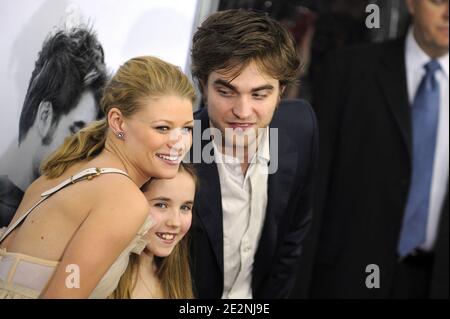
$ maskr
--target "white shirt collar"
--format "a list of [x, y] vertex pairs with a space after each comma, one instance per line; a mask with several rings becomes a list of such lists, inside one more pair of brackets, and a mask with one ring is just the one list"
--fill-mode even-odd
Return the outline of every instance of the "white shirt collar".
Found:
[[[268, 164], [270, 160], [270, 154], [269, 131], [269, 127], [266, 127], [263, 134], [259, 138], [259, 147], [257, 151], [256, 157], [256, 161], [261, 163]], [[216, 163], [228, 163], [239, 164], [239, 160], [236, 158], [226, 154], [223, 154], [218, 148], [216, 144], [213, 139], [214, 155]]]
[[[415, 72], [419, 71], [424, 72], [423, 66], [427, 63], [433, 59], [426, 54], [418, 44], [414, 36], [413, 31], [413, 26], [411, 26], [408, 31], [405, 50], [406, 52], [406, 64], [408, 68], [411, 68], [411, 71]], [[448, 78], [449, 76], [449, 54], [447, 51], [447, 54], [437, 59], [441, 66], [443, 74]]]
[[267, 163], [270, 161], [270, 151], [269, 132], [269, 127], [266, 127], [261, 139], [260, 147], [257, 154], [258, 154], [259, 159], [260, 159]]

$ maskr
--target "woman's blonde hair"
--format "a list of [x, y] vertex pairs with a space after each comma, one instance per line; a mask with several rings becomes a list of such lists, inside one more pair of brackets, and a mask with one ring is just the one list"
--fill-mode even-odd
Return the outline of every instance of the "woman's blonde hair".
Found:
[[[193, 299], [193, 294], [192, 281], [189, 264], [189, 237], [187, 233], [174, 248], [171, 254], [166, 257], [160, 257], [154, 256], [154, 260], [157, 267], [156, 274], [161, 283], [163, 298], [168, 299]], [[130, 299], [133, 291], [136, 285], [139, 271], [139, 256], [135, 254], [131, 254], [128, 266], [125, 272], [122, 276], [116, 289], [112, 294], [112, 298], [117, 299]], [[181, 162], [179, 172], [185, 172], [192, 177], [198, 190], [198, 181], [194, 170], [191, 165], [182, 163]], [[152, 179], [141, 188], [145, 192], [151, 182], [157, 179]]]
[[[105, 115], [114, 107], [120, 110], [124, 117], [128, 118], [140, 109], [142, 101], [149, 98], [156, 98], [167, 95], [175, 95], [188, 99], [194, 103], [196, 98], [195, 91], [187, 76], [183, 74], [180, 68], [155, 57], [145, 56], [131, 59], [121, 66], [117, 72], [105, 87], [100, 104], [102, 110]], [[91, 159], [100, 153], [104, 148], [108, 126], [107, 120], [103, 119], [92, 123], [75, 134], [65, 139], [64, 143], [41, 164], [41, 173], [51, 178], [59, 177], [67, 168], [80, 161]]]

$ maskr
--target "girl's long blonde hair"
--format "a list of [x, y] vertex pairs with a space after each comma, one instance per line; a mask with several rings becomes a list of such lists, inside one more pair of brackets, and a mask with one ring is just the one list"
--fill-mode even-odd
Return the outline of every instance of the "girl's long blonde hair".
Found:
[[[186, 75], [183, 74], [180, 68], [154, 57], [146, 56], [131, 59], [121, 66], [114, 76], [105, 87], [100, 105], [103, 112], [106, 116], [112, 107], [118, 108], [125, 117], [129, 117], [138, 111], [141, 106], [141, 100], [149, 98], [155, 98], [167, 95], [177, 95], [195, 102], [195, 90]], [[79, 161], [88, 160], [99, 154], [104, 149], [108, 127], [107, 120], [103, 119], [92, 123], [75, 134], [65, 139], [64, 143], [41, 164], [41, 173], [51, 178], [56, 178], [63, 174], [65, 170]]]
[[[160, 281], [163, 293], [163, 298], [168, 299], [193, 299], [193, 294], [192, 281], [189, 263], [189, 238], [188, 232], [175, 247], [170, 255], [165, 258], [154, 256], [154, 260], [157, 267], [157, 276]], [[116, 289], [113, 293], [111, 297], [115, 299], [131, 299], [132, 293], [136, 286], [139, 270], [139, 256], [135, 254], [131, 254], [128, 266], [125, 272], [122, 276]], [[198, 186], [198, 181], [194, 169], [190, 165], [181, 163], [179, 171], [188, 173], [194, 180], [197, 190]], [[141, 188], [145, 190], [154, 179], [152, 179]]]

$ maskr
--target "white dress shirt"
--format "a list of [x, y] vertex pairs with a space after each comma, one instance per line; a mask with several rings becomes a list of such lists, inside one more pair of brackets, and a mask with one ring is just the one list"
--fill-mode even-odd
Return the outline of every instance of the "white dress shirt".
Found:
[[260, 146], [252, 160], [244, 177], [239, 159], [221, 153], [214, 143], [214, 155], [218, 170], [221, 189], [223, 217], [224, 287], [222, 299], [252, 299], [252, 274], [254, 258], [262, 231], [266, 212], [267, 198], [268, 164], [270, 160], [268, 127], [260, 137]]
[[[447, 189], [449, 170], [449, 53], [437, 60], [441, 66], [441, 70], [436, 72], [436, 79], [439, 83], [440, 91], [439, 119], [438, 124], [437, 137], [433, 169], [432, 181], [428, 219], [425, 243], [420, 248], [429, 251], [433, 249], [437, 233], [440, 214]], [[432, 60], [419, 46], [414, 38], [412, 26], [408, 33], [406, 41], [405, 53], [407, 85], [410, 104], [412, 106], [416, 92], [425, 73], [423, 66]]]

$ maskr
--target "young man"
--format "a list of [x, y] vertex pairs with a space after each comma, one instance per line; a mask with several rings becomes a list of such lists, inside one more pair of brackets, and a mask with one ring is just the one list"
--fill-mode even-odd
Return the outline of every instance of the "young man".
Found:
[[239, 10], [230, 10], [213, 14], [203, 23], [194, 36], [192, 52], [192, 73], [199, 83], [206, 107], [195, 114], [199, 121], [203, 137], [201, 150], [194, 146], [191, 154], [194, 162], [202, 157], [196, 166], [200, 181], [200, 188], [195, 201], [195, 212], [192, 231], [192, 268], [196, 293], [199, 298], [281, 298], [288, 297], [294, 283], [301, 255], [303, 239], [307, 233], [311, 217], [311, 204], [314, 169], [317, 153], [317, 129], [314, 115], [309, 105], [302, 101], [292, 101], [280, 102], [281, 95], [286, 86], [295, 82], [295, 76], [300, 65], [291, 36], [279, 23], [262, 14]]
[[449, 298], [449, 222], [448, 218], [449, 120], [449, 36], [449, 0], [407, 0], [413, 21], [407, 37], [390, 42], [349, 49], [331, 56], [314, 103], [321, 131], [321, 152], [319, 184], [322, 222], [312, 286], [312, 296], [322, 298]]
[[79, 28], [66, 31], [59, 31], [49, 37], [44, 43], [32, 74], [20, 117], [18, 143], [11, 146], [0, 161], [0, 227], [8, 225], [22, 199], [24, 191], [39, 175], [40, 162], [59, 146], [63, 142], [64, 138], [74, 133], [99, 116], [99, 111], [98, 107], [102, 89], [107, 80], [103, 49], [95, 36], [90, 29]]

